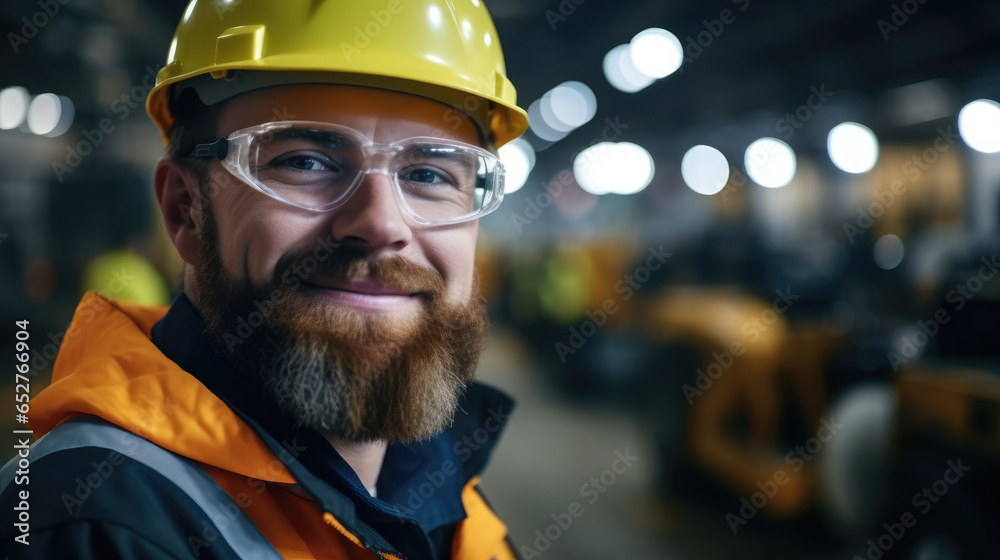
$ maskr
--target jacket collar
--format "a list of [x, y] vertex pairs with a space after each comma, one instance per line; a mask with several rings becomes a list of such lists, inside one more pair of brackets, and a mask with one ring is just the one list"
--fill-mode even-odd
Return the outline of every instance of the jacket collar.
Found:
[[[84, 295], [64, 336], [53, 371], [52, 383], [32, 400], [31, 426], [39, 438], [64, 420], [79, 414], [94, 415], [127, 429], [164, 448], [199, 462], [242, 475], [272, 482], [295, 483], [294, 479], [284, 466], [267, 468], [275, 456], [255, 431], [238, 417], [227, 405], [195, 378], [161, 353], [150, 339], [151, 328], [167, 311], [166, 306], [149, 306], [110, 300], [92, 291]], [[241, 449], [239, 456], [230, 452], [233, 446]]]

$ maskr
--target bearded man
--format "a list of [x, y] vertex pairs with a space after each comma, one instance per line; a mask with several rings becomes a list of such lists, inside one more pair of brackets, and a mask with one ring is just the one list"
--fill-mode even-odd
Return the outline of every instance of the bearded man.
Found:
[[186, 263], [183, 291], [168, 309], [112, 301], [88, 292], [77, 309], [55, 365], [52, 384], [32, 401], [31, 428], [42, 438], [30, 448], [30, 499], [23, 498], [17, 456], [0, 473], [7, 512], [30, 502], [30, 534], [4, 523], [2, 553], [8, 558], [371, 558], [486, 559], [515, 558], [503, 524], [478, 490], [478, 480], [513, 404], [505, 394], [472, 381], [487, 329], [486, 307], [476, 282], [474, 258], [479, 218], [496, 209], [503, 197], [503, 170], [496, 149], [525, 131], [527, 120], [507, 79], [495, 27], [479, 0], [198, 2], [187, 8], [146, 106], [168, 145], [155, 171], [155, 190], [169, 237]]

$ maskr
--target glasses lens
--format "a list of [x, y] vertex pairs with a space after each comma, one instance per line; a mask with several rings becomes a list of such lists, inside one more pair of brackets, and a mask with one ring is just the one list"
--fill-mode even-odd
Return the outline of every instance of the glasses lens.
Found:
[[496, 157], [483, 150], [464, 145], [418, 139], [388, 146], [372, 145], [364, 138], [349, 129], [317, 127], [296, 126], [259, 131], [250, 137], [246, 171], [258, 185], [280, 199], [297, 206], [317, 210], [328, 210], [342, 204], [351, 193], [360, 173], [377, 171], [395, 177], [407, 208], [427, 223], [449, 222], [481, 214], [493, 209], [499, 201], [502, 169]]
[[307, 128], [286, 128], [261, 132], [252, 138], [248, 160], [249, 174], [280, 198], [299, 206], [318, 209], [337, 202], [345, 196], [364, 162], [358, 140], [345, 133]]
[[489, 154], [465, 147], [447, 144], [419, 143], [407, 146], [395, 159], [395, 173], [406, 203], [419, 217], [432, 222], [449, 221], [477, 214], [482, 211], [485, 202], [489, 199], [495, 184], [496, 165], [491, 162]]

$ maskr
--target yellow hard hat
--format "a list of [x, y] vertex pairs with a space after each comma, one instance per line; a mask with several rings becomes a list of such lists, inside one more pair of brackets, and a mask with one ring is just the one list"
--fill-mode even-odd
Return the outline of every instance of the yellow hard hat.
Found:
[[285, 83], [333, 83], [383, 88], [424, 96], [454, 107], [456, 121], [463, 114], [472, 118], [498, 147], [518, 137], [528, 127], [527, 113], [516, 105], [516, 90], [506, 76], [504, 59], [494, 24], [481, 0], [194, 0], [188, 5], [171, 44], [168, 57], [147, 100], [147, 110], [165, 138], [174, 118], [170, 109], [171, 84], [192, 85], [207, 104], [256, 88]]

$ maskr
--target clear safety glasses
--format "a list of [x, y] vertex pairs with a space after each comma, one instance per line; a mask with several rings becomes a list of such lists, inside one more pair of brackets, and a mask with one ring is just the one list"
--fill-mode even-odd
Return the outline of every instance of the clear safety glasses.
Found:
[[410, 138], [387, 144], [375, 143], [359, 132], [348, 127], [326, 123], [293, 121], [267, 123], [239, 130], [211, 144], [198, 144], [189, 157], [217, 157], [228, 171], [255, 189], [279, 201], [304, 209], [320, 212], [331, 211], [344, 204], [360, 185], [365, 174], [378, 173], [387, 176], [393, 185], [399, 205], [417, 226], [435, 226], [453, 224], [479, 218], [495, 210], [503, 199], [504, 169], [498, 158], [482, 148], [456, 141], [427, 137]]

